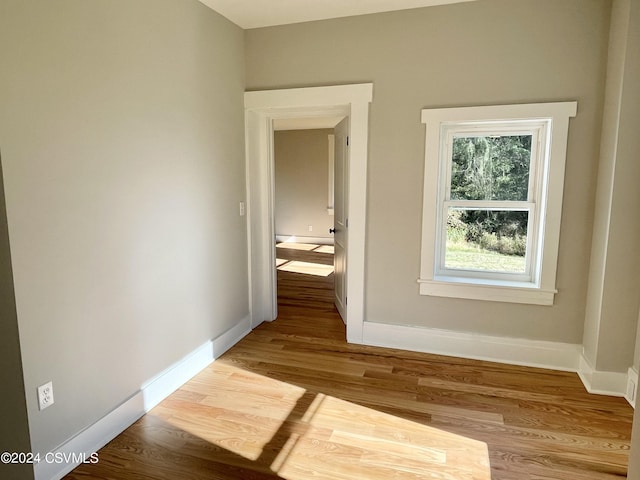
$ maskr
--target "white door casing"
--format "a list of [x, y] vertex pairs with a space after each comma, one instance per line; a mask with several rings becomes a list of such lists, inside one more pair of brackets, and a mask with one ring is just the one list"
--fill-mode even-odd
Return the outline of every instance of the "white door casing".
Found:
[[336, 307], [346, 325], [347, 321], [347, 285], [346, 280], [348, 268], [347, 263], [348, 241], [348, 221], [349, 209], [348, 205], [349, 181], [349, 154], [348, 150], [349, 118], [345, 118], [335, 127], [334, 134], [334, 247], [335, 251], [334, 260], [334, 299]]
[[275, 268], [274, 183], [273, 120], [280, 118], [313, 118], [339, 116], [349, 117], [349, 172], [348, 176], [349, 240], [347, 247], [349, 262], [345, 285], [350, 297], [346, 306], [347, 318], [347, 342], [362, 343], [364, 316], [364, 289], [366, 194], [369, 105], [373, 97], [373, 83], [362, 84], [245, 92], [245, 105], [247, 192], [247, 203], [250, 303], [253, 328], [264, 321], [274, 320], [277, 315], [277, 290]]

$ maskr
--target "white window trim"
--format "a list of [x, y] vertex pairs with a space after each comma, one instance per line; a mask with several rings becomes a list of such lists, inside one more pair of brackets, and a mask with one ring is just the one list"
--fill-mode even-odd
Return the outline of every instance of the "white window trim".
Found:
[[[569, 119], [576, 116], [578, 102], [558, 102], [529, 104], [433, 109], [422, 109], [422, 122], [426, 126], [424, 189], [422, 228], [421, 265], [419, 282], [421, 295], [428, 295], [493, 301], [547, 305], [552, 305], [557, 291], [555, 286], [558, 252]], [[550, 123], [548, 135], [549, 161], [537, 166], [544, 170], [533, 174], [543, 184], [536, 199], [537, 209], [544, 217], [541, 227], [544, 231], [539, 235], [538, 258], [537, 272], [527, 281], [512, 281], [507, 278], [481, 278], [438, 274], [436, 256], [440, 250], [437, 235], [439, 218], [440, 186], [447, 173], [441, 171], [441, 133], [446, 125], [479, 122], [508, 122], [517, 121], [546, 121]]]

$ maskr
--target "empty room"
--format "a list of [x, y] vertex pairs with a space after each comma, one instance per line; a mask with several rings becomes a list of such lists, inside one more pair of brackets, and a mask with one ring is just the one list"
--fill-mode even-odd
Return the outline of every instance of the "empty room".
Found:
[[[324, 479], [575, 480], [640, 479], [640, 427], [633, 428], [640, 359], [640, 192], [640, 0], [0, 0], [0, 379], [0, 478], [13, 480], [106, 479]], [[314, 200], [314, 210], [300, 210], [292, 192]]]

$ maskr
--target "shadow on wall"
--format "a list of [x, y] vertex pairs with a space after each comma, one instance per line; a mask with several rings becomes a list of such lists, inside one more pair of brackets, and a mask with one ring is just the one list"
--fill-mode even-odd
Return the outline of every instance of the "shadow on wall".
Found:
[[[0, 424], [0, 452], [30, 452], [31, 450], [22, 366], [13, 280], [4, 189], [4, 180], [2, 168], [2, 159], [0, 153], [0, 320], [0, 378], [0, 385], [2, 385], [2, 395], [0, 395], [0, 410], [2, 417]], [[19, 480], [28, 480], [33, 479], [33, 470], [31, 465], [7, 464], [0, 462], [0, 478], [9, 478]]]

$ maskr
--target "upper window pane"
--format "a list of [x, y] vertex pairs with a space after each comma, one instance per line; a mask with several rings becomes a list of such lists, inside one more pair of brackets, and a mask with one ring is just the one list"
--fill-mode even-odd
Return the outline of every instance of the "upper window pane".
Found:
[[455, 200], [486, 200], [509, 201], [527, 201], [531, 158], [532, 135], [501, 135], [497, 136], [454, 136], [452, 147], [451, 176], [451, 190], [450, 199]]

